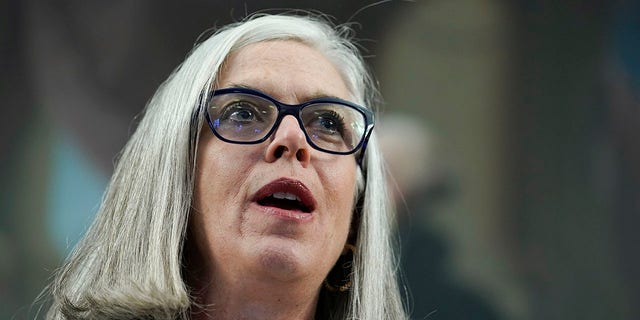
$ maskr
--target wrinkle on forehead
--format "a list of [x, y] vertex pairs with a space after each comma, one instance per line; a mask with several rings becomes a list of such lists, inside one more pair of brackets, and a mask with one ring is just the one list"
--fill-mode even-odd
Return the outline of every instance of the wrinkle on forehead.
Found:
[[264, 92], [285, 103], [299, 103], [320, 97], [335, 97], [351, 101], [352, 96], [342, 75], [334, 64], [319, 51], [303, 42], [295, 40], [271, 40], [248, 45], [231, 54], [223, 65], [216, 83], [218, 88], [229, 87], [235, 84]]

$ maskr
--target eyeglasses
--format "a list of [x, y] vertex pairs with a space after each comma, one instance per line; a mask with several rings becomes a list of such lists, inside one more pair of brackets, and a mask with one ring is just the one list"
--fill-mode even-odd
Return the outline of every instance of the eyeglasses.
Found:
[[360, 164], [370, 134], [374, 125], [374, 114], [368, 109], [341, 99], [328, 97], [315, 99], [296, 105], [285, 104], [259, 91], [243, 88], [226, 88], [213, 91], [206, 104], [206, 119], [210, 128], [218, 138], [228, 143], [245, 144], [255, 144], [265, 141], [276, 129], [287, 114], [295, 117], [303, 131], [310, 146], [316, 149], [327, 153], [344, 155], [351, 154], [361, 148], [361, 153], [357, 160]]

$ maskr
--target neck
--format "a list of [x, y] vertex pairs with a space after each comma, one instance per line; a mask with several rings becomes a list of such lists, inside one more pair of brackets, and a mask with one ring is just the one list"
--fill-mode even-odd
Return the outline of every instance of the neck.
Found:
[[319, 289], [307, 283], [286, 284], [253, 279], [249, 275], [245, 278], [228, 281], [220, 278], [214, 281], [198, 282], [204, 284], [194, 292], [198, 305], [192, 309], [192, 319], [197, 320], [213, 319], [220, 320], [232, 319], [236, 320], [285, 319], [312, 320], [314, 317], [319, 294]]

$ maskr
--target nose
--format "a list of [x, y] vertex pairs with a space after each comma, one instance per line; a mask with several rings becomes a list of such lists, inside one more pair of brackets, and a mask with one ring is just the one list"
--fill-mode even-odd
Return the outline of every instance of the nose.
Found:
[[299, 161], [304, 168], [310, 163], [310, 147], [306, 140], [305, 134], [304, 133], [295, 117], [288, 115], [282, 119], [272, 138], [267, 148], [265, 157], [267, 162], [274, 162], [280, 158], [293, 159]]

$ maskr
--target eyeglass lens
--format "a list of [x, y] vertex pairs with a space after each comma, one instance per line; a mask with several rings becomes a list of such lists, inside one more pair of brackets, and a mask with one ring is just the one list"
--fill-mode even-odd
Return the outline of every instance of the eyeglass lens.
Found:
[[[207, 110], [215, 131], [223, 138], [235, 142], [253, 142], [261, 140], [269, 134], [278, 118], [278, 108], [273, 102], [260, 96], [244, 93], [225, 93], [214, 95]], [[320, 102], [307, 105], [300, 110], [299, 117], [304, 131], [310, 141], [318, 148], [338, 152], [349, 152], [354, 150], [362, 140], [366, 126], [366, 117], [356, 109], [339, 103], [332, 103]]]

